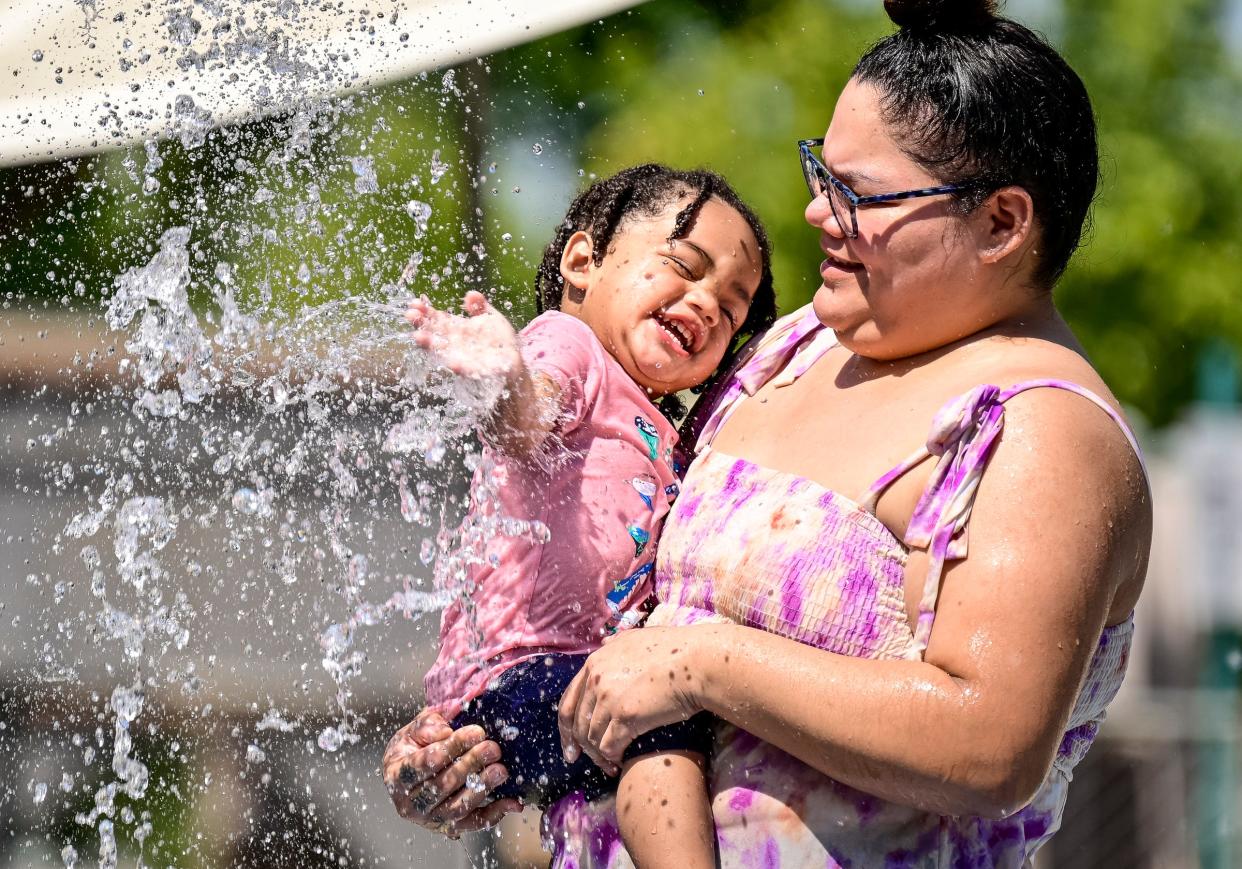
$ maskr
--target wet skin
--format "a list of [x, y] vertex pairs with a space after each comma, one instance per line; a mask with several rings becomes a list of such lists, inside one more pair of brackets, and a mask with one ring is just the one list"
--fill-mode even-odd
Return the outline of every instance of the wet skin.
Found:
[[[786, 751], [836, 780], [887, 800], [946, 815], [1004, 816], [1025, 804], [1041, 783], [1059, 743], [1084, 671], [1104, 626], [1122, 622], [1132, 610], [1142, 586], [1151, 534], [1150, 497], [1140, 463], [1116, 425], [1081, 396], [1044, 388], [1021, 394], [1007, 405], [1005, 427], [980, 485], [970, 525], [970, 555], [946, 570], [930, 642], [923, 661], [874, 661], [840, 656], [736, 624], [650, 629], [620, 635], [595, 653], [561, 702], [565, 747], [613, 764], [628, 736], [704, 708]], [[956, 215], [945, 200], [913, 200], [859, 210], [859, 238], [846, 239], [822, 196], [805, 208], [825, 256], [813, 310], [842, 343], [789, 387], [766, 387], [740, 407], [713, 442], [719, 451], [801, 476], [853, 498], [920, 444], [944, 402], [984, 382], [1004, 387], [1034, 377], [1072, 381], [1114, 402], [1044, 289], [1032, 283], [1040, 233], [1026, 190], [1003, 187], [967, 216]], [[824, 162], [862, 195], [943, 184], [907, 158], [882, 120], [875, 90], [851, 82], [841, 95], [825, 139]], [[926, 462], [887, 491], [876, 506], [879, 519], [899, 538], [929, 477]], [[913, 551], [906, 566], [907, 610], [913, 615], [928, 566], [924, 553]], [[691, 679], [669, 678], [672, 659]]]

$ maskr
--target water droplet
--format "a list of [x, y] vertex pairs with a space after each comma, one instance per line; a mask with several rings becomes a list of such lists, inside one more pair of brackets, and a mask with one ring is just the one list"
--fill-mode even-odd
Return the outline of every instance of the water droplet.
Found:
[[533, 154], [537, 156], [543, 154], [543, 145], [537, 142], [533, 144], [531, 149]]
[[41, 50], [35, 50], [32, 54], [32, 60], [35, 62], [42, 62], [44, 58], [44, 52]]
[[430, 163], [430, 175], [432, 185], [437, 184], [450, 168], [448, 164], [444, 162], [440, 159], [440, 150], [437, 149], [433, 151]]
[[48, 787], [46, 783], [40, 782], [35, 784], [33, 791], [33, 801], [36, 806], [41, 805], [45, 800], [47, 795]]
[[704, 90], [700, 88], [697, 92], [698, 96], [704, 96], [705, 94]]
[[405, 208], [407, 214], [415, 223], [415, 232], [416, 238], [421, 238], [427, 230], [432, 212], [432, 207], [427, 203], [417, 200], [411, 200], [406, 203]]
[[513, 238], [512, 233], [506, 232], [501, 235], [501, 240], [506, 243], [511, 242]]
[[265, 751], [255, 744], [250, 744], [247, 748], [245, 757], [247, 762], [256, 764], [265, 762], [267, 758]]
[[354, 188], [358, 194], [368, 194], [377, 192], [380, 187], [373, 166], [373, 160], [369, 157], [350, 157], [351, 167], [355, 175]]
[[581, 110], [586, 108], [586, 103], [583, 101], [578, 101], [577, 104], [577, 108]]
[[235, 491], [232, 497], [232, 504], [234, 508], [240, 512], [253, 515], [259, 511], [260, 505], [260, 500], [258, 495], [254, 490], [247, 487], [242, 487]]
[[159, 191], [161, 186], [159, 180], [151, 174], [144, 177], [142, 188], [143, 193], [148, 196], [153, 195]]
[[343, 740], [340, 732], [335, 726], [327, 726], [319, 735], [317, 741], [318, 746], [323, 750], [329, 752], [335, 752], [341, 747]]

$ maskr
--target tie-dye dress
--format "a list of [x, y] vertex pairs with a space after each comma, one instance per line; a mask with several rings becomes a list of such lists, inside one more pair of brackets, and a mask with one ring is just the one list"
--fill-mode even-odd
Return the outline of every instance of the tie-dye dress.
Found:
[[[880, 660], [921, 659], [931, 631], [943, 563], [967, 555], [967, 521], [981, 474], [1003, 422], [1004, 401], [1035, 386], [1069, 389], [1100, 405], [1135, 443], [1127, 426], [1106, 403], [1076, 385], [1060, 381], [1033, 381], [1002, 389], [984, 385], [948, 404], [935, 418], [928, 442], [855, 501], [798, 476], [770, 469], [711, 449], [710, 440], [740, 401], [768, 381], [792, 382], [836, 342], [807, 308], [778, 322], [730, 384], [706, 425], [700, 443], [706, 444], [687, 472], [683, 490], [667, 520], [655, 567], [658, 604], [650, 624], [680, 625], [724, 620], [764, 629], [839, 654]], [[793, 757], [724, 721], [719, 725], [708, 779], [723, 869], [762, 867], [1020, 867], [1058, 828], [1072, 771], [1087, 751], [1122, 680], [1134, 624], [1129, 620], [1103, 631], [1054, 763], [1033, 801], [1005, 819], [939, 816], [874, 797], [829, 779]], [[632, 866], [618, 836], [613, 808], [609, 800], [589, 804], [573, 795], [550, 809], [544, 829], [561, 869]], [[936, 468], [902, 541], [874, 516], [875, 501], [889, 484], [929, 455], [937, 457]], [[909, 547], [928, 549], [931, 564], [915, 630], [911, 630], [905, 609], [904, 570]]]

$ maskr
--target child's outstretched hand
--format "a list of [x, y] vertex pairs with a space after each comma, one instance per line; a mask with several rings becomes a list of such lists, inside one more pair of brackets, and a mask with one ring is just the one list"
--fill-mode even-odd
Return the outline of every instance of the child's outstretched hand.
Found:
[[414, 328], [414, 340], [417, 345], [433, 353], [440, 363], [458, 375], [474, 378], [500, 377], [508, 380], [523, 370], [517, 333], [507, 319], [490, 305], [482, 294], [476, 291], [468, 291], [463, 298], [462, 305], [468, 316], [460, 316], [436, 309], [424, 298], [412, 301], [404, 315]]

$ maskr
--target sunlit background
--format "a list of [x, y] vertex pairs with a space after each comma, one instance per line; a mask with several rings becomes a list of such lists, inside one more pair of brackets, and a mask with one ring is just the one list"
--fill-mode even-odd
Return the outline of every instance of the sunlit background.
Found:
[[[533, 316], [533, 269], [573, 193], [592, 178], [648, 159], [722, 171], [769, 227], [781, 311], [810, 301], [821, 253], [802, 217], [806, 197], [794, 142], [821, 134], [854, 60], [890, 27], [877, 0], [651, 1], [623, 13], [458, 66], [247, 122], [68, 159], [0, 169], [0, 480], [4, 583], [0, 596], [0, 865], [36, 866], [99, 860], [99, 792], [115, 780], [116, 685], [144, 685], [145, 704], [130, 731], [151, 783], [141, 798], [118, 794], [111, 810], [121, 865], [266, 866], [531, 864], [539, 852], [537, 832], [444, 844], [395, 818], [376, 772], [384, 740], [417, 709], [438, 619], [403, 604], [351, 623], [352, 670], [325, 673], [323, 630], [396, 591], [426, 589], [436, 559], [452, 547], [436, 535], [455, 523], [476, 451], [441, 391], [419, 399], [420, 374], [405, 373], [398, 301], [420, 291], [449, 306], [468, 288], [483, 289], [520, 324]], [[1039, 867], [1239, 865], [1242, 860], [1242, 710], [1242, 131], [1242, 3], [1237, 0], [1009, 0], [1006, 13], [1045, 33], [1084, 78], [1099, 115], [1104, 175], [1087, 243], [1056, 292], [1060, 306], [1143, 437], [1155, 486], [1157, 534], [1128, 680], [1093, 750], [1076, 774], [1062, 831], [1039, 858]], [[152, 386], [144, 405], [124, 331], [110, 330], [105, 313], [124, 275], [151, 265], [168, 230], [188, 225], [183, 289], [217, 351], [218, 388], [200, 411]], [[105, 482], [121, 494], [164, 496], [181, 530], [159, 553], [164, 614], [185, 613], [153, 669], [151, 647], [132, 657], [108, 621], [88, 546], [111, 550], [110, 516], [72, 531], [73, 519], [104, 511]], [[330, 363], [283, 382], [272, 373], [319, 342]], [[272, 463], [293, 454], [319, 470], [275, 481]], [[414, 416], [436, 419], [395, 449], [390, 431]], [[284, 388], [297, 393], [299, 411], [285, 413]]]

